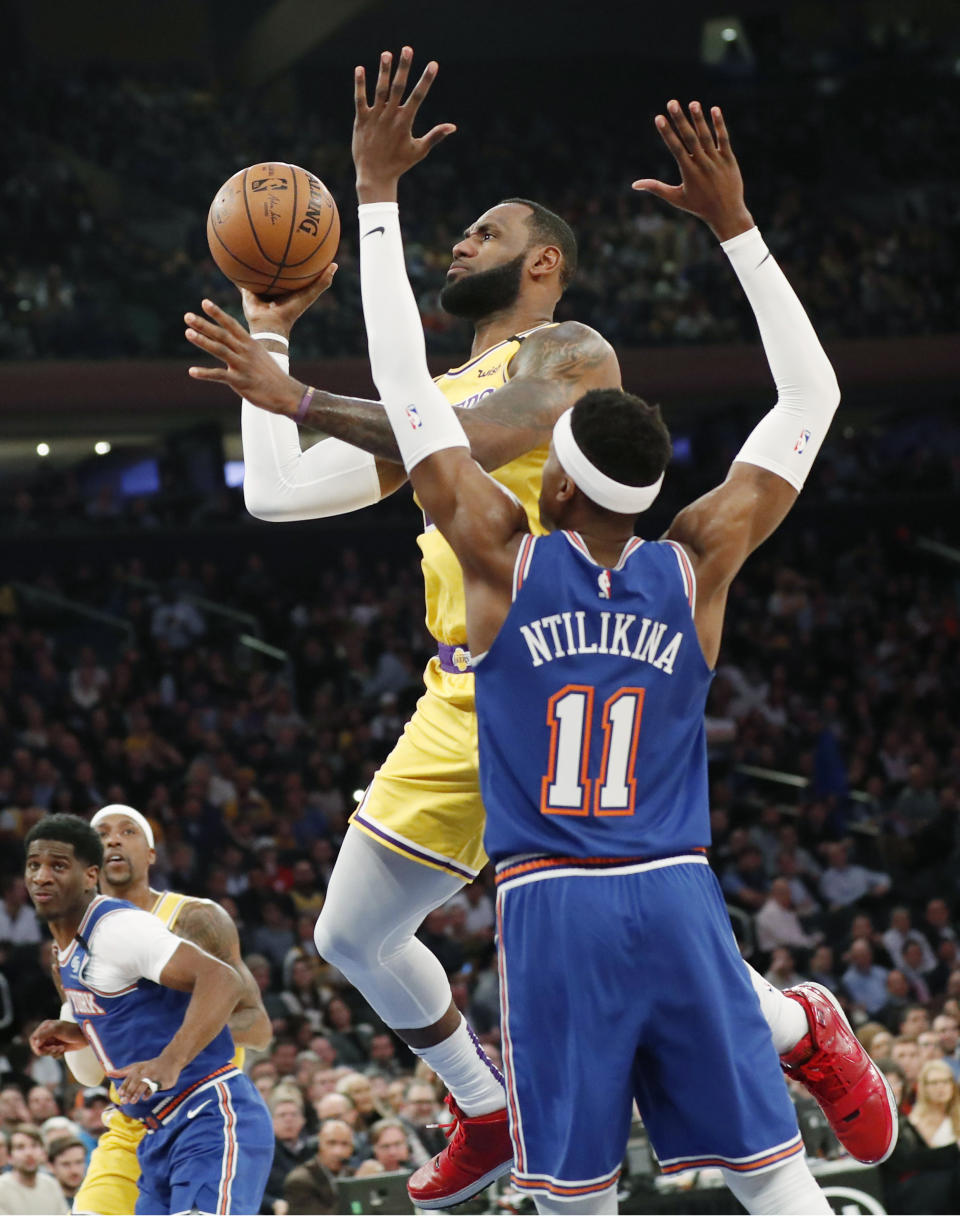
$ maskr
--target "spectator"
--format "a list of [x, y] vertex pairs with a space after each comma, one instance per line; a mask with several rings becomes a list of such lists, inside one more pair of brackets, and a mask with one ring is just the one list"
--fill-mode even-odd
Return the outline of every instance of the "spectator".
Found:
[[406, 1168], [410, 1157], [410, 1149], [405, 1128], [398, 1118], [386, 1117], [377, 1121], [370, 1127], [369, 1136], [374, 1157], [380, 1164], [385, 1172], [396, 1171]]
[[922, 954], [920, 970], [925, 973], [931, 970], [935, 965], [935, 957], [925, 936], [918, 930], [912, 927], [910, 911], [907, 907], [900, 905], [891, 910], [889, 927], [882, 935], [883, 944], [894, 966], [903, 969], [904, 965], [903, 951], [908, 942], [915, 943]]
[[402, 1105], [399, 1113], [413, 1140], [411, 1147], [415, 1149], [418, 1142], [424, 1150], [424, 1160], [431, 1158], [443, 1150], [446, 1145], [446, 1136], [439, 1125], [443, 1118], [434, 1089], [429, 1085], [420, 1081], [413, 1081], [406, 1086]]
[[763, 854], [756, 845], [747, 845], [736, 855], [732, 866], [725, 871], [722, 880], [723, 891], [727, 899], [735, 905], [749, 912], [757, 912], [766, 902], [768, 885], [764, 869]]
[[78, 1136], [89, 1154], [96, 1146], [104, 1130], [102, 1116], [110, 1102], [108, 1090], [101, 1086], [84, 1088], [78, 1115], [80, 1128]]
[[302, 1101], [299, 1091], [294, 1087], [282, 1083], [275, 1088], [270, 1102], [275, 1140], [274, 1155], [261, 1210], [270, 1213], [274, 1211], [273, 1205], [275, 1201], [282, 1198], [285, 1179], [295, 1167], [308, 1159], [311, 1151], [304, 1132], [305, 1122]]
[[14, 1127], [10, 1135], [9, 1153], [11, 1168], [9, 1173], [0, 1176], [0, 1213], [4, 1216], [45, 1216], [68, 1212], [69, 1208], [57, 1180], [40, 1169], [46, 1162], [46, 1155], [40, 1133], [32, 1124], [24, 1123]]
[[960, 1149], [957, 1144], [960, 1133], [960, 1098], [955, 1078], [943, 1062], [929, 1061], [923, 1067], [918, 1080], [916, 1103], [907, 1117], [900, 1120], [900, 1133], [897, 1146], [884, 1168], [886, 1210], [907, 1213], [954, 1213], [960, 1210]]
[[932, 1028], [921, 1032], [917, 1037], [917, 1041], [921, 1062], [921, 1066], [931, 1061], [946, 1062], [939, 1036]]
[[847, 955], [849, 966], [843, 974], [841, 983], [850, 998], [871, 1016], [878, 1014], [886, 1006], [887, 994], [887, 971], [873, 962], [873, 949], [865, 939], [859, 938], [853, 942]]
[[9, 876], [4, 886], [3, 898], [0, 904], [0, 942], [6, 942], [16, 946], [41, 943], [41, 931], [36, 915], [28, 897], [23, 879], [19, 875]]
[[912, 1107], [916, 1092], [916, 1086], [920, 1071], [921, 1063], [919, 1048], [915, 1038], [900, 1035], [894, 1037], [891, 1049], [891, 1058], [901, 1069], [904, 1075], [904, 1089], [903, 1108], [908, 1111]]
[[883, 897], [890, 889], [889, 875], [869, 870], [857, 864], [850, 864], [848, 848], [844, 843], [834, 843], [829, 850], [829, 863], [820, 880], [820, 893], [831, 910], [848, 908], [865, 897]]
[[27, 1094], [27, 1102], [31, 1121], [35, 1124], [40, 1125], [46, 1120], [62, 1113], [58, 1104], [51, 1090], [46, 1085], [34, 1085]]
[[889, 1058], [893, 1045], [894, 1037], [890, 1031], [884, 1026], [882, 1029], [876, 1032], [872, 1039], [869, 1053], [874, 1060], [885, 1059]]
[[911, 992], [909, 984], [904, 974], [897, 969], [893, 969], [887, 975], [886, 979], [887, 999], [878, 1016], [890, 1030], [898, 1033], [903, 1016], [910, 1002]]
[[82, 1183], [87, 1169], [87, 1160], [84, 1146], [77, 1138], [61, 1137], [50, 1142], [47, 1149], [47, 1155], [53, 1175], [57, 1181], [67, 1201], [71, 1203]]
[[370, 1078], [359, 1073], [349, 1073], [338, 1082], [336, 1092], [349, 1098], [357, 1110], [357, 1129], [368, 1132], [375, 1122], [387, 1116], [388, 1112], [380, 1107], [376, 1100]]
[[335, 995], [328, 1002], [324, 1012], [323, 1022], [327, 1029], [325, 1035], [335, 1050], [338, 1063], [349, 1065], [353, 1067], [366, 1065], [369, 1058], [369, 1047], [373, 1032], [370, 1026], [365, 1023], [355, 1025], [351, 1008], [343, 998]]
[[283, 1182], [283, 1198], [286, 1202], [289, 1216], [309, 1216], [315, 1214], [336, 1213], [339, 1209], [336, 1185], [337, 1178], [346, 1176], [346, 1165], [354, 1152], [354, 1135], [348, 1124], [338, 1119], [328, 1119], [322, 1123], [319, 1130], [315, 1157], [291, 1170]]
[[960, 1082], [960, 1054], [957, 1049], [960, 1045], [960, 1024], [955, 1017], [947, 1013], [942, 1013], [933, 1019], [932, 1029], [938, 1036], [944, 1057], [956, 1077]]
[[795, 947], [810, 949], [820, 940], [820, 936], [809, 935], [804, 931], [794, 907], [791, 886], [786, 878], [778, 877], [771, 883], [767, 899], [755, 916], [757, 948], [766, 953], [778, 946]]
[[780, 946], [773, 950], [769, 967], [764, 977], [768, 983], [782, 991], [802, 982], [804, 977], [797, 972], [794, 957], [791, 951], [785, 947]]
[[943, 898], [935, 897], [927, 902], [922, 930], [935, 953], [941, 942], [946, 941], [956, 942], [958, 938], [957, 932], [952, 920], [947, 902]]
[[0, 1091], [0, 1130], [4, 1130], [9, 1134], [15, 1127], [31, 1121], [30, 1113], [22, 1091], [16, 1084], [6, 1084]]

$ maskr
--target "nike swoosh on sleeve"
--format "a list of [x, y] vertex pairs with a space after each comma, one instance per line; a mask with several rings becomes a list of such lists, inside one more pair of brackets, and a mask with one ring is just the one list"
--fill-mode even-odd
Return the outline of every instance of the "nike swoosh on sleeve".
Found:
[[382, 226], [373, 229], [363, 234], [362, 238], [377, 233], [384, 234], [386, 229]]

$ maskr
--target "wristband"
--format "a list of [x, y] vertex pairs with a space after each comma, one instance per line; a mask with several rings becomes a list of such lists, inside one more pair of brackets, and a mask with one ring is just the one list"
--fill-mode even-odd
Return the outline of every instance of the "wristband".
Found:
[[279, 342], [286, 348], [289, 348], [289, 340], [281, 335], [276, 333], [268, 332], [258, 332], [250, 335], [257, 340], [263, 340], [267, 339]]
[[294, 416], [293, 417], [294, 421], [299, 424], [303, 422], [310, 404], [315, 392], [313, 387], [307, 386]]

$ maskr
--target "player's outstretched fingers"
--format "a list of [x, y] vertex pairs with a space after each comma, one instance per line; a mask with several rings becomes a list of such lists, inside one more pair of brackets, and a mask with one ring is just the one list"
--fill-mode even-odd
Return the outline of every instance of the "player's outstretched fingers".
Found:
[[357, 65], [354, 70], [354, 89], [355, 111], [357, 115], [366, 114], [369, 109], [366, 86], [366, 79], [365, 68], [361, 65]]
[[246, 329], [234, 318], [212, 300], [204, 299], [202, 305], [204, 312], [216, 322], [221, 329], [227, 331], [228, 335], [243, 340], [249, 337]]
[[674, 99], [668, 103], [668, 115], [679, 138], [688, 156], [694, 156], [699, 149], [699, 142], [693, 127], [679, 102]]
[[677, 134], [670, 120], [664, 114], [657, 114], [654, 119], [655, 125], [663, 141], [679, 165], [683, 165], [689, 158], [689, 154], [684, 144]]
[[714, 136], [707, 123], [700, 102], [691, 100], [689, 107], [693, 128], [701, 148], [709, 155], [715, 154], [717, 147]]
[[392, 53], [388, 51], [383, 51], [380, 57], [377, 81], [375, 91], [374, 106], [380, 108], [384, 105], [389, 95], [390, 87], [390, 77], [393, 58]]
[[717, 139], [717, 145], [721, 155], [726, 156], [732, 155], [732, 151], [729, 136], [721, 109], [718, 105], [711, 108], [711, 115]]
[[425, 67], [417, 83], [412, 90], [404, 103], [403, 108], [409, 110], [415, 115], [430, 89], [438, 71], [438, 63], [431, 60]]
[[412, 62], [413, 52], [409, 46], [404, 46], [401, 50], [399, 61], [390, 89], [389, 98], [391, 104], [400, 107]]

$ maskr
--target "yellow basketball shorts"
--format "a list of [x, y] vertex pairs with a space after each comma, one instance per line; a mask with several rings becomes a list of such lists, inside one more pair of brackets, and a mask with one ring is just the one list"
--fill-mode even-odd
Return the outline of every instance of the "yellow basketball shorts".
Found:
[[487, 862], [482, 843], [484, 811], [479, 788], [477, 730], [473, 672], [447, 672], [434, 657], [427, 666], [424, 676], [426, 690], [396, 745], [374, 777], [350, 822], [386, 847], [423, 864], [453, 873], [469, 883]]
[[137, 1156], [137, 1148], [145, 1133], [143, 1124], [124, 1115], [117, 1109], [110, 1112], [108, 1124], [92, 1154], [85, 1178], [73, 1201], [73, 1211], [80, 1213], [95, 1213], [99, 1216], [133, 1216], [139, 1192], [140, 1165]]

